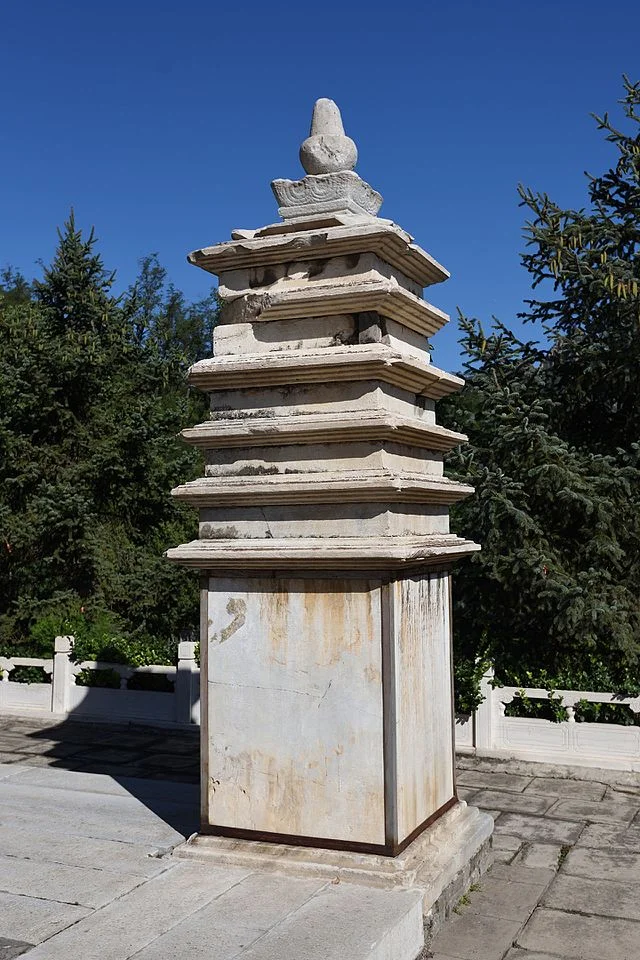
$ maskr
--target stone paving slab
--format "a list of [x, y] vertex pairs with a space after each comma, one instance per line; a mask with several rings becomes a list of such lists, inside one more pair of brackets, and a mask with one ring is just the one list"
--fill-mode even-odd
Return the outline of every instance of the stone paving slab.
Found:
[[[542, 905], [553, 909], [640, 921], [640, 884], [631, 884], [625, 881], [618, 881], [598, 879], [587, 879], [582, 877], [563, 874], [555, 879], [542, 900]], [[638, 956], [640, 956], [640, 926], [638, 932]]]
[[629, 852], [640, 852], [640, 826], [622, 827], [616, 825], [592, 824], [586, 826], [577, 842], [578, 846], [606, 848], [608, 846], [622, 846]]
[[55, 724], [49, 724], [11, 718], [0, 719], [0, 763], [9, 764], [16, 763], [42, 767], [108, 774], [115, 777], [135, 775], [142, 778], [165, 777], [180, 768], [180, 781], [197, 784], [199, 780], [199, 728], [179, 731], [148, 727], [138, 724], [122, 724], [94, 723], [74, 719]]
[[521, 793], [532, 783], [532, 778], [503, 772], [486, 771], [471, 769], [464, 769], [457, 774], [456, 783], [468, 786], [484, 787], [495, 790]]
[[492, 846], [493, 850], [503, 850], [515, 853], [520, 849], [525, 841], [517, 836], [506, 833], [497, 833], [495, 831], [492, 840]]
[[62, 834], [90, 836], [100, 839], [142, 843], [155, 843], [166, 846], [182, 841], [185, 830], [177, 829], [170, 824], [178, 824], [182, 827], [189, 823], [188, 834], [197, 828], [197, 811], [190, 805], [161, 799], [153, 801], [152, 816], [148, 816], [151, 802], [146, 796], [140, 800], [133, 796], [116, 796], [104, 794], [92, 794], [20, 783], [6, 779], [2, 784], [3, 803], [0, 807], [0, 825], [10, 826], [17, 824], [46, 832], [50, 829], [52, 816], [55, 812], [56, 828]]
[[96, 908], [101, 907], [144, 882], [146, 878], [143, 874], [116, 874], [93, 867], [89, 868], [0, 855], [0, 891], [81, 906]]
[[16, 751], [25, 756], [29, 756], [35, 754], [47, 754], [53, 757], [60, 758], [65, 758], [79, 753], [86, 748], [83, 744], [44, 740], [21, 741], [18, 751], [18, 742], [16, 737]]
[[515, 883], [536, 883], [540, 885], [541, 894], [548, 885], [553, 879], [555, 875], [555, 869], [531, 868], [524, 869], [521, 864], [498, 864], [492, 865], [489, 876], [495, 877], [511, 881]]
[[504, 812], [494, 827], [496, 835], [506, 834], [532, 841], [566, 844], [572, 844], [578, 841], [585, 826], [583, 823], [570, 821], [550, 820], [540, 816], [530, 816], [514, 814]]
[[536, 906], [541, 894], [541, 885], [537, 883], [520, 882], [516, 883], [508, 880], [502, 880], [489, 874], [478, 884], [479, 890], [473, 895], [469, 897], [470, 902], [466, 909], [469, 913], [490, 917], [523, 922], [527, 920]]
[[563, 847], [557, 844], [535, 843], [526, 842], [512, 862], [516, 866], [521, 866], [529, 868], [536, 868], [556, 870], [563, 855]]
[[[435, 960], [640, 960], [640, 775], [618, 772], [466, 757], [460, 758], [460, 782], [478, 788], [471, 801], [483, 808], [501, 811], [495, 825], [493, 863], [488, 873], [459, 905], [457, 915], [444, 926], [431, 946]], [[496, 928], [496, 922], [519, 923], [518, 931]]]
[[517, 760], [508, 758], [481, 757], [470, 755], [458, 755], [457, 760], [457, 767], [459, 771], [472, 769], [487, 772], [503, 772], [533, 778], [538, 777], [556, 779], [603, 783], [618, 789], [629, 787], [636, 791], [639, 785], [640, 772], [565, 764], [561, 763]]
[[518, 945], [529, 949], [551, 953], [578, 960], [637, 960], [640, 952], [640, 924], [630, 920], [590, 916], [542, 908], [538, 908], [518, 938]]
[[51, 824], [50, 829], [34, 831], [32, 827], [0, 826], [0, 849], [4, 856], [28, 859], [36, 863], [47, 863], [94, 869], [98, 863], [100, 870], [112, 874], [132, 874], [149, 878], [166, 869], [166, 862], [156, 856], [157, 844], [142, 844], [57, 834]]
[[84, 794], [91, 794], [95, 793], [126, 797], [164, 799], [181, 803], [199, 804], [199, 784], [176, 786], [176, 781], [168, 778], [168, 771], [164, 770], [165, 780], [153, 780], [149, 778], [123, 777], [115, 778], [107, 774], [98, 774], [60, 768], [43, 770], [30, 767], [18, 767], [14, 776], [14, 783], [36, 785], [52, 789], [58, 788], [64, 790], [79, 791]]
[[417, 957], [423, 945], [422, 897], [414, 891], [390, 891], [359, 887], [349, 884], [330, 884], [241, 954], [242, 960], [283, 960], [288, 957], [298, 960], [391, 960]]
[[90, 914], [92, 909], [28, 896], [0, 892], [0, 937], [15, 937], [20, 936], [21, 940], [28, 941], [30, 946], [44, 941]]
[[32, 768], [24, 764], [12, 763], [6, 763], [0, 762], [0, 781], [6, 779], [17, 776], [15, 775], [29, 771]]
[[608, 784], [606, 792], [605, 799], [618, 799], [627, 800], [631, 802], [640, 802], [640, 785], [634, 786], [627, 783], [625, 784]]
[[520, 930], [523, 922], [463, 912], [452, 917], [436, 937], [433, 948], [435, 954], [449, 956], [466, 960], [501, 960]]
[[544, 814], [548, 817], [559, 818], [567, 820], [580, 820], [599, 823], [623, 823], [630, 824], [633, 819], [640, 809], [640, 804], [621, 801], [604, 800], [599, 802], [591, 802], [575, 800], [559, 800]]
[[640, 853], [630, 852], [625, 847], [603, 849], [581, 848], [576, 847], [569, 852], [563, 865], [564, 871], [568, 874], [590, 878], [606, 880], [621, 880], [631, 883], [640, 883]]
[[557, 798], [526, 795], [519, 793], [509, 793], [486, 789], [479, 792], [474, 798], [474, 803], [482, 808], [491, 808], [514, 813], [542, 816], [552, 806], [557, 803]]
[[136, 960], [164, 960], [168, 957], [195, 956], [203, 944], [207, 944], [207, 960], [230, 960], [261, 937], [285, 916], [298, 909], [325, 886], [325, 882], [316, 880], [309, 881], [273, 876], [266, 885], [262, 876], [251, 874], [201, 909], [182, 920], [136, 955]]
[[557, 954], [542, 953], [537, 951], [532, 952], [518, 948], [512, 948], [507, 954], [504, 960], [566, 960], [566, 959]]
[[598, 801], [602, 800], [608, 787], [604, 784], [584, 781], [537, 777], [525, 787], [524, 794], [540, 794], [546, 796], [551, 796], [592, 801]]
[[30, 767], [40, 766], [41, 767], [62, 767], [65, 769], [75, 769], [77, 765], [74, 765], [73, 756], [61, 757], [57, 757], [39, 753], [35, 754], [18, 754], [0, 753], [0, 761], [4, 764], [9, 764], [13, 763], [27, 765]]
[[219, 868], [215, 870], [195, 864], [176, 863], [161, 875], [136, 888], [129, 895], [111, 903], [53, 937], [30, 952], [28, 960], [70, 960], [75, 957], [85, 960], [124, 960], [147, 946], [182, 920], [200, 909], [248, 875], [247, 871], [231, 867]]

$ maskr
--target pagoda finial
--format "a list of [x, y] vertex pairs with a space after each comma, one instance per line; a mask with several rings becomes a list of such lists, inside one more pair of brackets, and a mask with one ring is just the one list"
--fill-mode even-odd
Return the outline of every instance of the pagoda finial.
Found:
[[316, 100], [313, 111], [310, 135], [302, 144], [300, 150], [300, 161], [307, 174], [315, 175], [353, 170], [357, 160], [357, 149], [353, 140], [345, 135], [343, 124], [339, 108], [333, 100], [326, 98]]

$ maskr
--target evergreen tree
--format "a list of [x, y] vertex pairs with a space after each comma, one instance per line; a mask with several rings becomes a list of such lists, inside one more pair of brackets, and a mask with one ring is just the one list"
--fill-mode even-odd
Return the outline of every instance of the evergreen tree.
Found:
[[32, 290], [31, 285], [21, 273], [13, 268], [9, 266], [0, 270], [0, 302], [6, 305], [20, 303], [26, 303], [30, 301], [32, 296]]
[[454, 452], [449, 461], [456, 475], [476, 485], [477, 495], [454, 510], [456, 529], [481, 541], [484, 550], [458, 571], [455, 588], [459, 686], [469, 707], [477, 699], [478, 659], [494, 660], [498, 677], [506, 682], [591, 689], [639, 689], [637, 663], [640, 646], [640, 468], [639, 456], [640, 404], [636, 386], [640, 357], [640, 138], [637, 127], [640, 86], [625, 81], [624, 110], [634, 127], [629, 134], [616, 130], [605, 116], [597, 122], [617, 151], [616, 165], [603, 176], [589, 178], [590, 208], [578, 211], [564, 210], [544, 195], [521, 189], [522, 202], [534, 213], [526, 231], [530, 249], [522, 258], [536, 286], [551, 287], [549, 299], [529, 300], [524, 320], [541, 323], [548, 343], [521, 342], [496, 320], [489, 335], [478, 321], [461, 317], [467, 384], [461, 395], [442, 405], [449, 422], [469, 435], [471, 444]]
[[528, 250], [522, 260], [533, 279], [533, 287], [553, 285], [553, 295], [549, 299], [529, 301], [524, 320], [540, 323], [550, 339], [552, 350], [544, 353], [541, 360], [551, 359], [548, 372], [549, 390], [563, 393], [564, 403], [555, 416], [558, 429], [575, 442], [606, 452], [629, 447], [640, 438], [640, 407], [637, 396], [637, 372], [640, 367], [640, 83], [632, 83], [625, 78], [625, 95], [621, 102], [630, 129], [626, 131], [615, 128], [607, 116], [594, 118], [617, 154], [615, 165], [600, 177], [588, 176], [589, 209], [564, 210], [547, 196], [520, 187], [522, 202], [534, 216], [527, 226]]
[[158, 300], [142, 311], [138, 285], [119, 301], [112, 294], [113, 279], [96, 251], [93, 231], [85, 241], [71, 216], [60, 236], [55, 258], [41, 280], [33, 284], [34, 301], [0, 296], [0, 574], [4, 587], [0, 608], [0, 638], [10, 645], [27, 639], [34, 623], [46, 613], [82, 631], [81, 617], [111, 622], [113, 631], [133, 637], [168, 639], [194, 627], [197, 617], [197, 589], [192, 577], [162, 559], [165, 548], [192, 535], [193, 516], [187, 508], [170, 500], [170, 487], [199, 472], [198, 455], [177, 438], [180, 429], [204, 416], [205, 398], [185, 388], [186, 367], [203, 348], [204, 332], [213, 324], [213, 301], [195, 308], [174, 293], [193, 330], [200, 325], [200, 336], [161, 342], [154, 332], [164, 314], [167, 299], [163, 287], [156, 289]]

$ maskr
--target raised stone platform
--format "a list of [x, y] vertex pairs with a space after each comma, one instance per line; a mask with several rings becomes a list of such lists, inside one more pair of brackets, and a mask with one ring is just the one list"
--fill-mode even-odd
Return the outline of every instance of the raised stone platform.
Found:
[[450, 913], [464, 891], [479, 878], [488, 865], [493, 821], [488, 815], [462, 801], [441, 816], [431, 829], [423, 833], [394, 858], [372, 854], [251, 841], [213, 836], [196, 835], [173, 852], [175, 857], [224, 865], [250, 867], [264, 873], [281, 873], [292, 876], [366, 885], [389, 890], [419, 890], [421, 897], [423, 914], [428, 928]]

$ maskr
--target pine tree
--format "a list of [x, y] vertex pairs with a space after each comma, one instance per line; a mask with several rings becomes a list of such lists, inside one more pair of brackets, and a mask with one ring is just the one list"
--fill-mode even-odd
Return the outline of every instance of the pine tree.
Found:
[[197, 357], [187, 351], [200, 349], [216, 314], [210, 300], [203, 307], [183, 306], [193, 328], [201, 327], [198, 344], [167, 340], [161, 345], [153, 331], [165, 308], [164, 271], [157, 300], [142, 317], [138, 292], [116, 299], [112, 294], [114, 275], [105, 270], [92, 232], [85, 240], [72, 215], [60, 234], [57, 252], [42, 280], [33, 284], [33, 301], [0, 296], [0, 574], [4, 588], [0, 604], [0, 638], [11, 644], [27, 639], [31, 628], [46, 613], [78, 626], [78, 614], [110, 621], [116, 630], [134, 638], [174, 638], [193, 627], [198, 613], [194, 579], [162, 559], [165, 548], [192, 535], [193, 516], [168, 496], [172, 486], [200, 472], [197, 454], [176, 437], [181, 427], [204, 416], [204, 399], [185, 388], [186, 365]]
[[546, 195], [520, 187], [522, 202], [534, 215], [526, 230], [529, 249], [522, 260], [532, 277], [534, 287], [552, 285], [554, 295], [545, 300], [529, 300], [525, 320], [542, 324], [554, 348], [542, 358], [552, 360], [549, 371], [550, 388], [563, 393], [565, 402], [555, 418], [559, 429], [577, 443], [584, 443], [590, 448], [612, 453], [619, 447], [627, 449], [640, 438], [640, 405], [637, 398], [637, 374], [640, 364], [640, 84], [624, 79], [625, 94], [621, 103], [630, 128], [627, 132], [614, 127], [608, 116], [594, 118], [617, 153], [615, 165], [602, 176], [588, 176], [589, 209], [563, 210]]
[[[529, 300], [523, 319], [543, 325], [548, 343], [521, 342], [497, 320], [487, 335], [479, 321], [461, 317], [467, 385], [461, 395], [443, 406], [450, 423], [470, 435], [470, 445], [455, 452], [449, 461], [456, 474], [476, 485], [476, 496], [455, 509], [457, 529], [480, 540], [484, 548], [456, 576], [458, 673], [469, 707], [477, 696], [475, 659], [494, 660], [499, 678], [512, 683], [558, 685], [586, 689], [639, 689], [637, 664], [640, 647], [640, 463], [639, 451], [640, 407], [636, 386], [640, 355], [640, 257], [640, 139], [636, 128], [629, 134], [616, 130], [605, 116], [597, 122], [619, 154], [615, 166], [603, 176], [589, 178], [589, 210], [563, 210], [546, 196], [521, 189], [521, 199], [534, 215], [526, 230], [530, 249], [522, 258], [536, 286], [551, 287], [549, 300]], [[636, 125], [640, 87], [626, 81], [623, 105], [628, 119]]]

